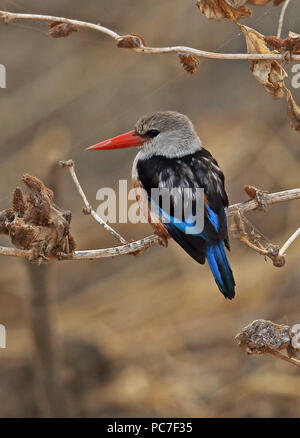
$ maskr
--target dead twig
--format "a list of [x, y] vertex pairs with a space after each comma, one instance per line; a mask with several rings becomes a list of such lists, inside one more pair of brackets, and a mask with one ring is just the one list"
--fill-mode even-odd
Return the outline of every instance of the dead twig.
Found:
[[[272, 193], [271, 194], [265, 193], [264, 196], [264, 202], [265, 206], [274, 205], [278, 203], [285, 202], [300, 198], [300, 188], [296, 188], [294, 189]], [[257, 199], [252, 199], [247, 201], [229, 206], [227, 210], [227, 216], [229, 217], [234, 215], [238, 210], [242, 213], [246, 213], [246, 212], [258, 209], [261, 205]]]
[[279, 256], [284, 256], [286, 252], [286, 251], [289, 247], [296, 239], [300, 234], [300, 229], [299, 227], [291, 237], [290, 235], [290, 237], [281, 248], [279, 251]]
[[[150, 47], [146, 45], [143, 38], [136, 35], [121, 35], [110, 29], [101, 25], [82, 21], [47, 15], [17, 13], [9, 12], [1, 10], [0, 16], [6, 24], [10, 23], [16, 20], [26, 20], [47, 22], [51, 23], [50, 34], [56, 37], [69, 35], [72, 31], [80, 29], [89, 29], [103, 33], [117, 41], [117, 46], [121, 48], [127, 48], [139, 53], [150, 54], [160, 54], [175, 53], [180, 56], [185, 55], [194, 55], [200, 58], [227, 60], [279, 60], [284, 61], [284, 54], [278, 53], [270, 53], [266, 54], [258, 53], [252, 53], [234, 54], [210, 52], [189, 47], [183, 46], [159, 47]], [[53, 27], [56, 28], [62, 24], [68, 24], [68, 28], [59, 28], [59, 32], [53, 35]], [[291, 61], [300, 60], [300, 55], [291, 54]]]
[[280, 253], [280, 247], [271, 243], [267, 243], [267, 245], [263, 245], [258, 234], [255, 234], [254, 237], [255, 241], [253, 243], [250, 239], [245, 229], [244, 224], [244, 219], [240, 211], [237, 211], [233, 218], [233, 223], [230, 228], [231, 235], [239, 240], [246, 245], [251, 249], [260, 254], [271, 259], [275, 267], [281, 267], [285, 265], [285, 259], [284, 255]]
[[60, 161], [59, 164], [62, 167], [68, 169], [75, 185], [75, 186], [83, 201], [85, 206], [84, 211], [83, 209], [84, 214], [89, 214], [102, 226], [122, 243], [126, 245], [127, 241], [124, 238], [105, 222], [92, 208], [78, 180], [75, 170], [75, 166], [73, 160], [66, 161]]
[[280, 38], [281, 36], [282, 29], [285, 15], [286, 11], [287, 8], [290, 2], [290, 0], [286, 0], [283, 5], [281, 11], [278, 26], [277, 34], [277, 38]]
[[[76, 187], [85, 205], [85, 211], [91, 214], [98, 223], [122, 242], [121, 246], [92, 250], [75, 251], [75, 241], [69, 230], [71, 212], [64, 212], [52, 203], [53, 193], [46, 188], [41, 181], [34, 177], [28, 176], [23, 177], [31, 189], [35, 190], [35, 197], [29, 195], [26, 201], [21, 195], [20, 189], [16, 189], [14, 193], [13, 208], [0, 212], [0, 233], [9, 235], [17, 248], [0, 247], [0, 255], [23, 258], [39, 263], [46, 262], [50, 259], [63, 260], [95, 260], [103, 258], [111, 258], [131, 254], [137, 254], [159, 243], [160, 239], [157, 235], [151, 235], [139, 240], [128, 242], [111, 227], [106, 224], [91, 207], [81, 187], [74, 169], [74, 163], [71, 159], [59, 165], [68, 169]], [[229, 206], [227, 212], [227, 217], [234, 216], [237, 227], [232, 230], [234, 237], [238, 237], [241, 241], [257, 252], [272, 259], [275, 266], [283, 266], [285, 262], [284, 255], [287, 248], [298, 235], [298, 231], [284, 244], [281, 250], [276, 246], [271, 244], [266, 248], [256, 243], [250, 242], [244, 229], [241, 217], [243, 212], [258, 209], [262, 201], [260, 197], [254, 195], [255, 199]], [[264, 193], [263, 198], [265, 206], [296, 199], [300, 199], [300, 188], [269, 194]], [[32, 203], [35, 198], [40, 202], [36, 205]], [[41, 212], [40, 205], [44, 206]], [[252, 191], [246, 192], [251, 195]]]
[[[281, 248], [277, 245], [268, 242], [265, 246], [261, 241], [261, 236], [252, 232], [252, 240], [249, 236], [245, 229], [244, 222], [247, 222], [246, 218], [242, 216], [244, 212], [249, 210], [245, 203], [245, 208], [242, 206], [233, 212], [233, 223], [230, 228], [231, 234], [236, 238], [253, 250], [266, 257], [270, 258], [273, 262], [274, 266], [281, 267], [285, 265], [285, 257], [287, 249], [300, 234], [300, 229], [297, 230], [285, 243]], [[277, 200], [281, 199], [281, 201], [290, 199], [289, 197], [297, 196], [297, 189], [291, 193], [283, 192], [278, 197], [273, 194], [270, 197], [267, 192], [260, 190], [253, 186], [248, 185], [244, 187], [246, 192], [257, 204], [256, 210], [266, 211], [268, 203], [276, 203]], [[253, 201], [248, 201], [248, 205], [254, 205], [250, 203]], [[231, 207], [228, 209], [232, 211]]]

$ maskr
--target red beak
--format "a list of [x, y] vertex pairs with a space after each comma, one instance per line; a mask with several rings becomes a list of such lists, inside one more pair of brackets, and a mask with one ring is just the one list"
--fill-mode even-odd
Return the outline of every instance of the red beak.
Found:
[[135, 131], [130, 131], [128, 132], [123, 134], [101, 142], [87, 148], [87, 150], [102, 150], [115, 149], [131, 147], [137, 146], [141, 146], [147, 139], [142, 137], [135, 134]]

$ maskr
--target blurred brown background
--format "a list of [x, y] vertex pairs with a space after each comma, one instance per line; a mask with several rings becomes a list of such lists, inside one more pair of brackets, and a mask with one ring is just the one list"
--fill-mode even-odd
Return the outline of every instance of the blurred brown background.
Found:
[[[261, 318], [292, 325], [300, 322], [299, 293], [299, 241], [289, 249], [286, 266], [279, 269], [231, 238], [232, 250], [230, 258], [237, 283], [237, 296], [233, 302], [226, 301], [219, 293], [207, 266], [200, 267], [172, 242], [167, 250], [156, 246], [139, 258], [127, 257], [90, 262], [60, 262], [37, 268], [22, 260], [1, 257], [0, 262], [0, 322], [7, 327], [7, 348], [0, 351], [0, 417], [77, 416], [294, 417], [300, 415], [300, 376], [297, 368], [271, 357], [247, 357], [234, 342], [234, 335], [254, 319]], [[270, 192], [299, 187], [300, 136], [288, 126], [284, 101], [274, 101], [250, 74], [248, 61], [202, 61], [198, 71], [192, 78], [183, 71], [175, 55], [143, 55], [116, 48], [114, 41], [100, 33], [79, 31], [67, 38], [50, 39], [45, 24], [20, 21], [9, 25], [0, 24], [0, 62], [7, 67], [7, 89], [0, 89], [1, 174], [0, 209], [10, 206], [12, 192], [25, 171], [38, 176], [54, 188], [58, 204], [73, 211], [72, 229], [80, 249], [109, 247], [116, 241], [90, 218], [81, 214], [82, 204], [67, 172], [55, 168], [58, 160], [71, 158], [75, 160], [79, 178], [91, 202], [97, 207], [96, 192], [100, 187], [117, 187], [119, 179], [129, 178], [135, 150], [87, 153], [84, 148], [100, 140], [130, 130], [140, 116], [154, 111], [170, 109], [185, 113], [193, 120], [204, 144], [218, 160], [225, 173], [230, 203], [246, 200], [243, 185], [251, 184]], [[100, 23], [121, 33], [133, 32], [143, 35], [149, 45], [186, 45], [214, 51], [245, 52], [245, 41], [231, 22], [207, 21], [191, 0], [125, 0], [49, 1], [1, 1], [1, 9], [61, 16]], [[281, 245], [299, 226], [299, 201], [271, 207], [267, 213], [255, 212], [247, 216], [273, 243]], [[276, 34], [280, 8], [270, 5], [254, 9], [253, 17], [243, 22], [265, 34]], [[292, 0], [287, 12], [283, 32], [300, 32], [300, 4]], [[148, 225], [116, 225], [117, 230], [129, 240], [151, 233]], [[300, 91], [294, 90], [294, 96], [300, 103]], [[10, 244], [3, 236], [0, 244]]]

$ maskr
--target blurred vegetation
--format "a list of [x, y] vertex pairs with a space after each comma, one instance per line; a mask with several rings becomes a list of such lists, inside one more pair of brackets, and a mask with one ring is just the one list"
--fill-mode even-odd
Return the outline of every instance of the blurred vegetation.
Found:
[[[299, 241], [289, 249], [286, 266], [279, 269], [231, 238], [231, 264], [237, 281], [237, 296], [233, 302], [225, 301], [218, 291], [208, 267], [199, 266], [173, 242], [167, 250], [156, 246], [139, 258], [127, 257], [90, 262], [56, 262], [42, 268], [28, 268], [28, 262], [3, 257], [0, 261], [0, 322], [7, 327], [7, 348], [0, 351], [0, 417], [22, 417], [51, 415], [106, 416], [294, 417], [300, 414], [300, 381], [298, 368], [270, 357], [247, 357], [234, 342], [234, 335], [254, 319], [261, 318], [292, 325], [300, 322], [299, 291]], [[16, 22], [9, 25], [0, 24], [1, 62], [7, 69], [7, 89], [0, 89], [1, 175], [0, 209], [9, 207], [12, 192], [23, 173], [31, 173], [51, 184], [60, 207], [73, 211], [72, 230], [80, 249], [112, 246], [117, 242], [90, 218], [81, 214], [81, 202], [67, 173], [56, 169], [57, 160], [74, 158], [78, 175], [90, 201], [97, 207], [96, 192], [101, 187], [117, 187], [119, 179], [129, 178], [135, 150], [88, 153], [83, 149], [96, 142], [131, 129], [140, 115], [167, 109], [183, 112], [192, 119], [204, 144], [218, 160], [226, 176], [227, 188], [231, 204], [247, 199], [242, 187], [248, 183], [270, 192], [299, 187], [300, 153], [300, 136], [288, 126], [284, 101], [274, 101], [250, 74], [248, 61], [201, 61], [198, 72], [191, 77], [184, 72], [175, 55], [143, 55], [116, 48], [113, 41], [101, 34], [81, 31], [61, 39], [48, 38], [46, 25], [29, 22]], [[62, 16], [100, 23], [122, 33], [134, 32], [143, 35], [149, 45], [187, 45], [203, 49], [228, 52], [245, 52], [244, 38], [231, 22], [207, 21], [191, 0], [140, 1], [126, 0], [51, 1], [9, 0], [0, 2], [2, 9]], [[271, 241], [280, 245], [299, 227], [299, 201], [271, 207], [266, 213], [254, 212], [247, 217]], [[55, 351], [66, 391], [55, 412], [46, 404], [45, 379], [54, 385], [58, 382], [49, 364], [37, 355], [40, 323], [50, 344], [49, 356]], [[253, 17], [244, 22], [265, 34], [275, 35], [280, 11], [271, 4], [255, 9]], [[293, 0], [287, 11], [283, 33], [300, 31], [300, 4]], [[115, 227], [130, 240], [152, 232], [147, 225], [119, 224]], [[300, 91], [294, 90], [294, 98], [300, 103]], [[8, 240], [2, 236], [1, 244], [9, 244]], [[43, 373], [48, 364], [50, 372]]]

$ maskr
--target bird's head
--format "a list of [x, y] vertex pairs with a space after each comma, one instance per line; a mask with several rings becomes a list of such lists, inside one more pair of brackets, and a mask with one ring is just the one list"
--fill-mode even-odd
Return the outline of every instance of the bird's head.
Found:
[[195, 131], [192, 123], [187, 116], [173, 111], [161, 111], [148, 116], [143, 116], [136, 122], [135, 129], [119, 136], [100, 142], [88, 148], [90, 150], [98, 150], [115, 149], [138, 146], [142, 149], [144, 154], [149, 156], [156, 155], [160, 155], [172, 158], [189, 154], [201, 149], [201, 142]]

